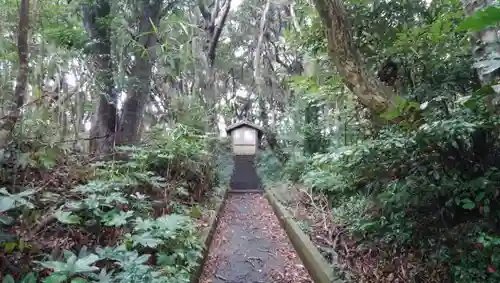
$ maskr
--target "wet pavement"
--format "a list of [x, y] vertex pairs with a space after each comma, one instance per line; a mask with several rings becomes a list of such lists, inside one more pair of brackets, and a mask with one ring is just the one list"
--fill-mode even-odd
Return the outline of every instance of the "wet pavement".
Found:
[[263, 195], [259, 194], [235, 194], [229, 196], [221, 214], [218, 227], [215, 232], [206, 262], [200, 279], [200, 283], [286, 283], [290, 282], [305, 283], [312, 282], [281, 226], [271, 207]]

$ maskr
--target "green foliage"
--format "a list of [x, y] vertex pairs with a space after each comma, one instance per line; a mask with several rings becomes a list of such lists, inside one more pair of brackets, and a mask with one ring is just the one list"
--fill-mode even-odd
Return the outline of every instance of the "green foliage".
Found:
[[[147, 134], [147, 143], [141, 146], [119, 148], [123, 158], [97, 162], [83, 169], [92, 174], [87, 181], [61, 192], [53, 193], [54, 197], [40, 196], [38, 191], [23, 189], [19, 194], [0, 189], [0, 228], [5, 234], [0, 235], [1, 247], [10, 254], [17, 248], [21, 250], [33, 244], [20, 241], [6, 229], [18, 224], [13, 216], [25, 213], [22, 209], [29, 211], [43, 211], [55, 219], [64, 231], [78, 231], [82, 233], [99, 230], [115, 231], [115, 239], [105, 239], [114, 245], [102, 246], [97, 243], [83, 245], [75, 251], [64, 250], [62, 256], [37, 255], [41, 259], [32, 269], [42, 271], [36, 275], [36, 282], [188, 282], [200, 256], [202, 248], [199, 237], [199, 230], [194, 220], [200, 218], [203, 210], [200, 202], [217, 184], [216, 157], [207, 151], [208, 139], [197, 130], [183, 125], [176, 125], [169, 129], [157, 127]], [[227, 178], [227, 172], [219, 172], [220, 177]], [[6, 282], [14, 277], [6, 276]], [[228, 162], [223, 157], [219, 162]], [[39, 166], [37, 170], [48, 170]], [[61, 160], [59, 155], [53, 160]], [[218, 151], [228, 153], [227, 149]]]
[[[488, 272], [488, 267], [497, 264], [492, 256], [494, 245], [478, 250], [473, 249], [470, 243], [477, 239], [479, 233], [493, 233], [495, 224], [500, 220], [497, 197], [500, 177], [499, 164], [495, 161], [500, 144], [492, 138], [496, 135], [500, 120], [495, 116], [490, 116], [480, 101], [470, 104], [447, 100], [445, 110], [441, 100], [425, 102], [426, 107], [422, 107], [423, 122], [417, 128], [397, 127], [393, 126], [382, 130], [375, 136], [352, 145], [337, 148], [325, 153], [318, 153], [309, 158], [297, 153], [292, 154], [284, 169], [287, 176], [295, 182], [299, 181], [321, 193], [327, 195], [332, 203], [334, 216], [338, 224], [342, 225], [361, 243], [378, 243], [385, 246], [412, 247], [427, 250], [433, 246], [435, 254], [452, 265], [451, 276], [458, 282], [497, 282], [496, 273]], [[477, 228], [460, 232], [465, 222]], [[461, 249], [454, 249], [448, 242], [460, 242]], [[472, 251], [467, 256], [459, 260], [462, 250]]]
[[45, 40], [50, 44], [72, 50], [82, 50], [88, 39], [80, 20], [77, 16], [75, 12], [79, 7], [74, 5], [68, 5], [58, 2], [50, 2], [50, 1], [41, 6], [41, 12], [40, 22], [41, 27], [40, 32], [44, 40]]
[[[375, 241], [390, 245], [420, 247], [426, 247], [425, 239], [436, 237], [442, 246], [449, 241], [458, 239], [442, 236], [449, 234], [448, 229], [458, 229], [458, 223], [467, 222], [476, 223], [481, 231], [488, 233], [500, 217], [497, 198], [500, 175], [496, 163], [491, 163], [491, 157], [500, 147], [500, 143], [480, 139], [477, 134], [486, 132], [494, 137], [499, 124], [499, 119], [490, 116], [480, 107], [474, 110], [456, 103], [447, 106], [445, 119], [435, 103], [424, 111], [425, 121], [416, 129], [395, 128], [383, 130], [374, 138], [365, 140], [327, 153], [315, 155], [309, 170], [298, 170], [303, 172], [301, 179], [305, 184], [329, 196], [335, 207], [334, 214], [338, 222], [346, 226], [351, 234], [365, 241]], [[488, 275], [489, 260], [480, 260], [478, 256], [467, 256], [466, 261], [455, 261], [458, 251], [447, 247], [452, 254], [448, 260], [456, 266], [453, 272], [457, 282], [477, 282], [481, 279], [493, 280], [488, 282], [495, 282], [496, 275]], [[462, 245], [477, 235], [473, 233], [467, 236], [461, 234]], [[422, 227], [433, 227], [433, 232], [428, 231], [423, 234]], [[488, 148], [480, 148], [482, 143]], [[470, 266], [464, 270], [464, 264]]]
[[12, 194], [8, 192], [5, 188], [0, 188], [0, 248], [10, 249], [7, 247], [11, 246], [11, 249], [15, 248], [18, 245], [16, 237], [11, 233], [8, 232], [8, 228], [14, 223], [14, 218], [8, 215], [8, 213], [16, 209], [23, 208], [32, 208], [34, 207], [33, 203], [28, 199], [35, 193], [31, 190], [27, 190], [16, 194]]
[[[293, 119], [293, 125], [282, 132], [281, 140], [288, 155], [286, 162], [277, 166], [274, 159], [264, 155], [260, 158], [261, 170], [267, 176], [280, 175], [313, 189], [316, 194], [326, 195], [331, 203], [334, 223], [344, 228], [359, 250], [372, 251], [375, 247], [380, 253], [373, 268], [393, 265], [393, 257], [412, 261], [416, 252], [425, 259], [413, 261], [417, 273], [427, 275], [439, 269], [440, 278], [408, 278], [425, 282], [498, 282], [498, 233], [497, 224], [500, 220], [500, 203], [498, 199], [500, 180], [500, 144], [497, 139], [500, 127], [500, 119], [487, 98], [492, 92], [489, 87], [481, 87], [473, 68], [487, 65], [496, 66], [495, 54], [474, 66], [467, 32], [498, 25], [498, 10], [495, 4], [464, 20], [460, 1], [384, 1], [380, 2], [348, 1], [345, 5], [354, 27], [353, 35], [371, 71], [378, 72], [383, 62], [389, 58], [398, 65], [397, 80], [394, 87], [399, 96], [392, 111], [377, 117], [365, 115], [357, 103], [349, 99], [350, 94], [344, 91], [338, 75], [329, 63], [322, 26], [315, 14], [300, 33], [287, 34], [299, 50], [315, 56], [318, 72], [311, 76], [294, 77], [290, 85], [296, 94], [290, 113], [299, 112]], [[321, 137], [313, 128], [320, 128], [330, 148], [310, 151], [306, 140]], [[360, 282], [378, 282], [381, 273], [363, 270], [358, 272]], [[308, 101], [324, 110], [319, 118], [312, 116], [312, 124], [301, 120], [309, 114]], [[383, 121], [400, 121], [395, 125], [382, 125]], [[298, 137], [292, 142], [286, 143], [291, 135]], [[349, 252], [349, 261], [356, 257]]]
[[[178, 124], [169, 130], [159, 126], [153, 129], [149, 135], [144, 139], [147, 145], [140, 149], [134, 148], [122, 148], [124, 151], [129, 152], [136, 161], [127, 163], [129, 168], [125, 169], [129, 172], [136, 171], [141, 168], [145, 168], [162, 176], [170, 180], [178, 180], [179, 182], [175, 188], [170, 188], [175, 195], [185, 190], [193, 197], [197, 199], [203, 196], [213, 187], [217, 186], [218, 182], [218, 173], [215, 166], [217, 162], [214, 155], [208, 151], [210, 137], [204, 135], [198, 129], [182, 124]], [[150, 184], [153, 186], [160, 186], [162, 180], [158, 179], [159, 184]], [[165, 136], [165, 130], [169, 132]]]
[[490, 26], [496, 26], [500, 21], [500, 7], [496, 5], [492, 5], [478, 11], [471, 16], [468, 17], [456, 28], [461, 31], [465, 30], [476, 31], [480, 31]]
[[69, 251], [64, 251], [64, 261], [51, 261], [41, 262], [40, 265], [44, 268], [49, 269], [53, 271], [50, 276], [46, 277], [43, 282], [64, 282], [68, 279], [76, 275], [84, 276], [100, 269], [94, 265], [99, 259], [99, 257], [92, 253], [87, 253], [86, 247], [80, 250], [78, 256]]
[[[201, 247], [196, 229], [190, 217], [172, 214], [151, 220], [138, 218], [134, 221], [133, 232], [124, 236], [122, 243], [114, 247], [96, 248], [95, 253], [87, 252], [87, 248], [83, 247], [77, 255], [69, 251], [64, 251], [64, 261], [54, 260], [39, 262], [42, 267], [50, 270], [51, 274], [42, 281], [45, 282], [64, 282], [71, 277], [73, 281], [77, 278], [83, 282], [101, 282], [105, 279], [109, 282], [189, 282], [189, 277], [201, 254]], [[113, 261], [119, 269], [109, 272], [105, 269], [100, 268], [95, 264], [107, 260]], [[155, 250], [154, 254], [142, 253], [146, 247]], [[156, 266], [150, 265], [149, 259], [156, 256]]]
[[[31, 272], [26, 275], [20, 280], [17, 282], [22, 283], [38, 283], [37, 278], [34, 272]], [[16, 282], [14, 278], [9, 274], [4, 277], [2, 282], [5, 283], [14, 283]]]
[[257, 167], [258, 173], [264, 183], [275, 182], [283, 180], [282, 171], [282, 166], [278, 159], [275, 157], [274, 153], [268, 150], [260, 151], [257, 156]]
[[[90, 227], [98, 223], [111, 227], [127, 227], [133, 231], [124, 235], [117, 247], [96, 248], [96, 253], [86, 253], [86, 249], [81, 249], [79, 256], [65, 251], [65, 261], [54, 260], [41, 262], [41, 266], [52, 270], [51, 275], [45, 278], [43, 282], [64, 282], [69, 278], [78, 278], [84, 282], [97, 282], [107, 278], [113, 282], [188, 282], [189, 276], [201, 254], [201, 250], [197, 230], [190, 217], [176, 214], [165, 215], [155, 219], [150, 218], [152, 199], [156, 192], [168, 193], [168, 190], [180, 186], [167, 183], [165, 178], [152, 171], [174, 165], [185, 158], [201, 158], [203, 149], [203, 138], [190, 135], [185, 128], [180, 127], [170, 132], [168, 137], [158, 138], [157, 143], [148, 147], [122, 148], [131, 155], [127, 161], [112, 161], [95, 164], [97, 179], [71, 189], [78, 196], [78, 200], [69, 201], [54, 214], [57, 220], [64, 224]], [[115, 261], [119, 268], [111, 273], [103, 269], [96, 267], [96, 263], [108, 259]], [[178, 190], [170, 192], [169, 202], [173, 204], [176, 197], [184, 197]], [[146, 263], [152, 257], [156, 258], [156, 267]], [[137, 187], [151, 196], [136, 192]], [[178, 211], [182, 213], [188, 209], [182, 209]], [[178, 167], [171, 170], [183, 170]]]
[[299, 181], [303, 172], [307, 172], [309, 170], [310, 162], [309, 158], [300, 152], [294, 152], [290, 154], [290, 158], [287, 163], [287, 164], [288, 165], [283, 168], [283, 173], [284, 175], [289, 177], [291, 181], [295, 182]]

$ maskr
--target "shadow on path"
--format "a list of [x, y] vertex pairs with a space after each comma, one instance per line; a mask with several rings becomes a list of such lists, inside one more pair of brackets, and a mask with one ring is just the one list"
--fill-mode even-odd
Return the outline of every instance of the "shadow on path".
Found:
[[281, 282], [285, 283], [289, 282], [306, 283], [312, 282], [308, 274], [294, 250], [267, 200], [260, 194], [239, 194], [230, 195], [222, 212], [219, 224], [216, 230], [200, 280], [201, 283], [250, 283], [257, 282], [268, 283]]

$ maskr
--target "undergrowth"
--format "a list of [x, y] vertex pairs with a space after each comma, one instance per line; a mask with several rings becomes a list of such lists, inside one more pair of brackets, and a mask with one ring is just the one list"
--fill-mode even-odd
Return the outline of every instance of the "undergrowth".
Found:
[[[350, 145], [333, 147], [325, 152], [307, 156], [297, 150], [283, 167], [282, 175], [313, 189], [315, 195], [326, 195], [332, 207], [330, 211], [338, 233], [349, 235], [344, 240], [354, 245], [354, 249], [345, 253], [343, 244], [335, 247], [337, 253], [345, 258], [352, 257], [352, 251], [360, 258], [365, 267], [345, 263], [352, 269], [357, 270], [358, 280], [373, 282], [382, 278], [399, 278], [419, 282], [497, 282], [500, 278], [496, 270], [500, 263], [498, 253], [500, 246], [498, 227], [500, 216], [499, 189], [500, 185], [499, 156], [500, 144], [496, 138], [500, 120], [496, 115], [491, 116], [480, 101], [470, 101], [466, 103], [447, 102], [446, 114], [433, 107], [431, 100], [428, 110], [423, 112], [422, 122], [411, 126], [393, 126], [382, 130], [375, 136]], [[266, 160], [270, 160], [264, 153], [261, 159], [261, 172], [266, 175]], [[367, 252], [376, 262], [366, 260]], [[331, 244], [337, 235], [332, 235]]]
[[[345, 88], [334, 64], [331, 47], [328, 51], [323, 29], [318, 16], [315, 23], [306, 27], [307, 31], [290, 37], [299, 49], [317, 60], [314, 70], [290, 78], [290, 85], [296, 94], [294, 104], [287, 113], [293, 118], [275, 124], [277, 139], [272, 152], [264, 152], [260, 158], [260, 171], [268, 182], [284, 178], [305, 189], [296, 194], [295, 202], [289, 202], [293, 186], [283, 193], [291, 210], [300, 212], [309, 218], [308, 229], [312, 240], [318, 245], [330, 262], [336, 261], [357, 276], [352, 282], [499, 282], [500, 250], [500, 154], [498, 105], [492, 104], [492, 98], [499, 95], [472, 71], [480, 66], [497, 66], [494, 52], [481, 59], [470, 56], [469, 34], [463, 31], [479, 31], [488, 26], [498, 26], [498, 17], [491, 17], [492, 11], [498, 12], [498, 7], [493, 5], [464, 20], [463, 8], [458, 1], [439, 1], [419, 6], [434, 16], [424, 21], [412, 22], [414, 7], [403, 9], [399, 2], [391, 2], [378, 10], [371, 4], [352, 3], [348, 1], [344, 4], [350, 12], [356, 30], [363, 31], [357, 35], [357, 44], [368, 44], [370, 48], [359, 50], [385, 83], [379, 60], [394, 63], [392, 87], [398, 94], [390, 110], [377, 116], [369, 111], [370, 103], [360, 104]], [[376, 22], [387, 19], [379, 13], [385, 10], [391, 19], [377, 27]], [[387, 34], [393, 32], [394, 36], [386, 38], [377, 34]], [[325, 203], [325, 208], [317, 208], [319, 202]], [[285, 159], [275, 153], [286, 152]], [[373, 48], [374, 41], [381, 45]]]
[[[5, 186], [0, 191], [0, 249], [0, 274], [5, 282], [188, 282], [202, 249], [199, 237], [199, 229], [207, 221], [210, 198], [222, 192], [219, 186], [227, 182], [228, 158], [219, 153], [228, 151], [223, 149], [213, 152], [206, 151], [209, 139], [191, 128], [181, 125], [171, 129], [158, 128], [151, 131], [141, 146], [119, 148], [121, 159], [94, 161], [77, 158], [60, 149], [52, 151], [56, 154], [45, 158], [51, 161], [33, 158], [33, 152], [46, 151], [47, 145], [33, 145], [28, 149], [15, 145], [4, 157], [4, 169], [2, 182]], [[217, 172], [217, 165], [221, 165], [221, 170]], [[65, 177], [58, 178], [59, 173]]]

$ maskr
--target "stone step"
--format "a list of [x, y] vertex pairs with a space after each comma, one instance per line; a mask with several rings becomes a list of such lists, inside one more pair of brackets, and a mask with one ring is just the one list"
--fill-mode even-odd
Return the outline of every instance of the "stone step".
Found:
[[233, 171], [231, 178], [230, 184], [231, 188], [231, 192], [246, 192], [249, 190], [261, 192], [262, 188], [261, 180], [257, 173], [255, 166], [255, 156], [251, 155], [246, 156], [244, 155], [233, 155], [234, 164]]
[[253, 193], [262, 193], [265, 191], [262, 189], [239, 189], [237, 190], [230, 190], [229, 193], [232, 194], [236, 194]]

